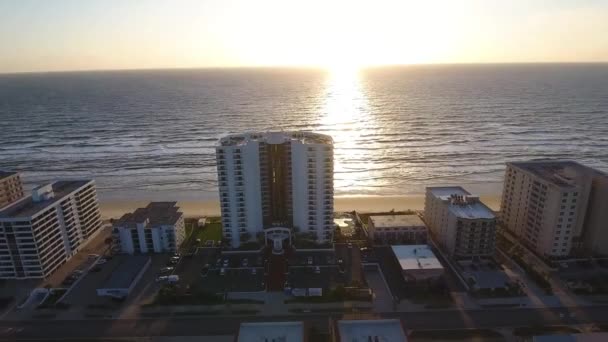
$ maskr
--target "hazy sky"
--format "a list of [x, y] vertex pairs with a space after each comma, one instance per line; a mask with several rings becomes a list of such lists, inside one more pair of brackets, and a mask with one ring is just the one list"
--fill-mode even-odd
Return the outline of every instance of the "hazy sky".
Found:
[[337, 67], [388, 64], [431, 63], [608, 61], [608, 1], [574, 0], [450, 0], [444, 1], [370, 0], [366, 1], [314, 0], [191, 0], [1, 0], [0, 5], [0, 72], [102, 69], [295, 65]]

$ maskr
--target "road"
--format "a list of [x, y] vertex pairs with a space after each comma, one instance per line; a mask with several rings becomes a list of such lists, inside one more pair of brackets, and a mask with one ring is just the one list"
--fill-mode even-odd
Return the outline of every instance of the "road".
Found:
[[[304, 320], [313, 326], [326, 331], [329, 317], [340, 319], [340, 314], [312, 314], [307, 315], [269, 316], [204, 316], [193, 318], [168, 317], [155, 319], [95, 320], [70, 320], [4, 321], [0, 322], [0, 340], [57, 339], [61, 340], [93, 338], [163, 336], [195, 336], [235, 334], [241, 322], [248, 321], [299, 321]], [[377, 314], [378, 318], [401, 318], [407, 329], [449, 329], [515, 327], [515, 326], [608, 323], [608, 305], [583, 308], [536, 309], [490, 309], [465, 311], [451, 310]]]

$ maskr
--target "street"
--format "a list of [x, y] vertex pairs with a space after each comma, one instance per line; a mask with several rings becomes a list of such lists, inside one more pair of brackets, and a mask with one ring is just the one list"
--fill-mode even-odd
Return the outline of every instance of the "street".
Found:
[[[312, 313], [307, 315], [269, 316], [204, 316], [188, 318], [171, 317], [154, 319], [100, 320], [68, 320], [4, 321], [0, 322], [0, 339], [7, 340], [34, 339], [38, 338], [53, 339], [77, 339], [109, 337], [179, 336], [227, 335], [236, 333], [241, 322], [258, 321], [294, 321], [303, 320], [321, 330], [327, 330], [328, 318], [340, 319], [341, 314]], [[406, 329], [442, 329], [489, 328], [527, 326], [603, 323], [608, 322], [608, 306], [597, 306], [585, 308], [536, 309], [490, 309], [465, 311], [455, 310], [430, 311], [378, 314], [377, 318], [402, 318]]]

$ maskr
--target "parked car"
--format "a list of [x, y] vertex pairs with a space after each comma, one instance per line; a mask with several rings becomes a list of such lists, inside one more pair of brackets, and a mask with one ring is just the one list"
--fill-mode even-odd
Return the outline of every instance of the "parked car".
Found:
[[97, 258], [100, 256], [97, 254], [89, 254], [88, 257], [91, 258]]
[[224, 259], [223, 262], [223, 267], [228, 267], [229, 263], [229, 260], [228, 259]]
[[352, 243], [348, 242], [350, 243], [347, 243], [347, 248], [352, 249], [353, 246]]
[[252, 275], [256, 275], [257, 273], [257, 272], [256, 268], [252, 268], [251, 273]]
[[174, 269], [174, 267], [162, 267], [160, 270], [161, 273], [168, 273], [173, 271]]
[[314, 269], [314, 273], [316, 274], [320, 274], [320, 270], [321, 271], [319, 266], [315, 266]]
[[205, 264], [201, 270], [201, 276], [206, 277], [208, 275], [209, 269], [210, 268], [209, 264]]
[[338, 264], [343, 264], [343, 259], [341, 258], [338, 259]]
[[307, 263], [308, 265], [312, 265], [313, 264], [313, 260], [312, 256], [309, 256], [307, 259]]
[[107, 261], [107, 259], [103, 258], [99, 259], [96, 263], [98, 265], [102, 265], [106, 263]]
[[156, 278], [156, 282], [163, 282], [168, 280], [168, 276], [160, 276]]
[[225, 268], [221, 268], [220, 271], [220, 276], [224, 276], [226, 273], [226, 272]]
[[242, 265], [243, 267], [247, 267], [248, 265], [248, 259], [246, 258], [245, 257], [242, 261]]

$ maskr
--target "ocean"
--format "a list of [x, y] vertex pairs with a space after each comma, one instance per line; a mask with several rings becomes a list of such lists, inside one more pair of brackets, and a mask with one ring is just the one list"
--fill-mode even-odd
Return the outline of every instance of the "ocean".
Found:
[[312, 69], [216, 69], [79, 72], [0, 75], [0, 169], [21, 171], [28, 187], [55, 179], [94, 177], [102, 199], [149, 200], [203, 200], [217, 198], [214, 144], [224, 134], [248, 131], [286, 130], [308, 130], [332, 135], [335, 142], [335, 195], [406, 195], [423, 193], [426, 185], [461, 184], [479, 193], [499, 193], [506, 161], [535, 159], [571, 159], [608, 172], [608, 64], [522, 64], [518, 65], [451, 65], [388, 67], [336, 73]]

